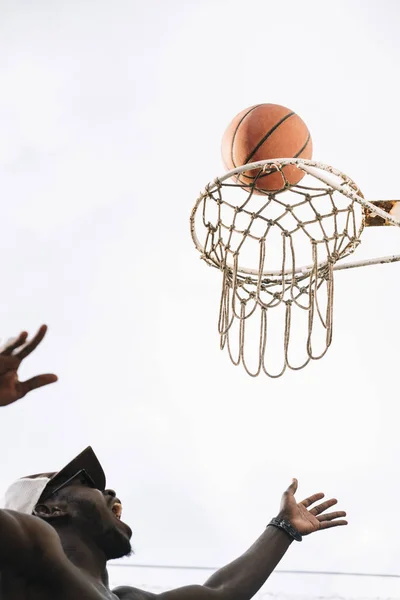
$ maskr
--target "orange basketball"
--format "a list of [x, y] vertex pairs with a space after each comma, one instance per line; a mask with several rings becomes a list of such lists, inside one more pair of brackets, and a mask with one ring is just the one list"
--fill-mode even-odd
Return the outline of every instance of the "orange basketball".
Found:
[[[224, 164], [228, 171], [240, 166], [262, 160], [281, 158], [297, 158], [312, 159], [312, 140], [306, 125], [298, 115], [288, 108], [274, 104], [260, 104], [245, 109], [236, 116], [225, 131], [222, 142], [222, 155]], [[259, 169], [254, 169], [243, 173], [238, 177], [238, 181], [243, 184], [252, 184], [257, 176], [256, 188], [267, 191], [279, 190], [283, 188], [285, 184], [283, 177], [278, 171], [259, 174]], [[296, 185], [302, 178], [305, 173], [292, 164], [282, 168], [289, 185]]]

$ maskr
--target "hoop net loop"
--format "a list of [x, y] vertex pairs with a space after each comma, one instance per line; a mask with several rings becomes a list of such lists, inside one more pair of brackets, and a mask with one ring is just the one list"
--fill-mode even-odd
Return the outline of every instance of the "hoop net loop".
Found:
[[[353, 253], [359, 244], [364, 225], [363, 208], [359, 200], [363, 196], [355, 183], [344, 174], [320, 163], [298, 159], [278, 159], [240, 167], [209, 184], [200, 195], [191, 213], [191, 229], [193, 241], [207, 264], [223, 272], [218, 325], [221, 349], [226, 348], [234, 365], [242, 363], [247, 373], [254, 377], [262, 372], [271, 377], [280, 377], [287, 368], [298, 370], [306, 366], [310, 361], [323, 358], [332, 340], [334, 286], [334, 269], [336, 262]], [[258, 179], [277, 172], [282, 176], [283, 188], [278, 191], [264, 191], [257, 188]], [[285, 166], [291, 164], [308, 173], [296, 186], [289, 186], [285, 176]], [[257, 177], [248, 186], [237, 182], [237, 174], [259, 167]], [[249, 353], [248, 331], [251, 327], [252, 348]], [[301, 330], [303, 339], [299, 345], [295, 339]], [[271, 320], [276, 323], [271, 334]], [[330, 179], [325, 184], [327, 171]]]

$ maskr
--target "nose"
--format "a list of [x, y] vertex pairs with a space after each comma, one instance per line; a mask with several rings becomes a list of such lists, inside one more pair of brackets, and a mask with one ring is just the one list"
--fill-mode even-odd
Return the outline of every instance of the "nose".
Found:
[[106, 489], [104, 492], [105, 495], [108, 495], [112, 497], [113, 498], [117, 497], [116, 496], [116, 492], [114, 490], [110, 489]]

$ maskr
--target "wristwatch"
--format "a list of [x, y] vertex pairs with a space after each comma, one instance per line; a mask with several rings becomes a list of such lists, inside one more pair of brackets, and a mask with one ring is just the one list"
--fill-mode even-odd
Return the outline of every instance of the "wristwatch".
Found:
[[268, 525], [269, 526], [273, 526], [281, 529], [287, 533], [291, 539], [300, 542], [302, 541], [302, 536], [294, 526], [288, 521], [284, 519], [278, 517], [272, 519]]

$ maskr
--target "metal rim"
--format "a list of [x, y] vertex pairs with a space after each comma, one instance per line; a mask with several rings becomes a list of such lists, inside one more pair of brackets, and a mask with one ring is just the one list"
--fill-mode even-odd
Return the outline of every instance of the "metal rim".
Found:
[[[351, 189], [342, 188], [332, 181], [329, 174], [342, 178], [344, 182], [357, 187], [354, 181], [341, 171], [329, 165], [316, 161], [297, 158], [281, 158], [254, 162], [236, 168], [215, 179], [207, 185], [196, 201], [190, 216], [190, 226], [192, 239], [198, 251], [204, 255], [204, 249], [197, 236], [195, 229], [195, 219], [198, 207], [207, 195], [225, 181], [243, 172], [259, 168], [264, 168], [270, 165], [277, 165], [282, 166], [295, 165], [303, 171], [329, 186], [336, 191], [346, 196], [399, 228], [400, 222], [387, 212], [368, 201]], [[334, 270], [342, 270], [357, 267], [396, 262], [400, 261], [400, 255], [391, 255], [354, 262], [350, 262], [333, 266]], [[297, 267], [294, 272], [290, 269], [287, 274], [304, 275], [313, 268], [309, 265]], [[255, 269], [241, 267], [240, 272], [247, 275], [259, 277], [259, 272]], [[282, 276], [282, 271], [277, 271], [262, 272], [262, 277], [273, 277]], [[317, 269], [326, 267], [327, 261], [318, 264]], [[227, 264], [228, 268], [233, 268], [232, 264]], [[315, 168], [320, 170], [315, 172]]]

